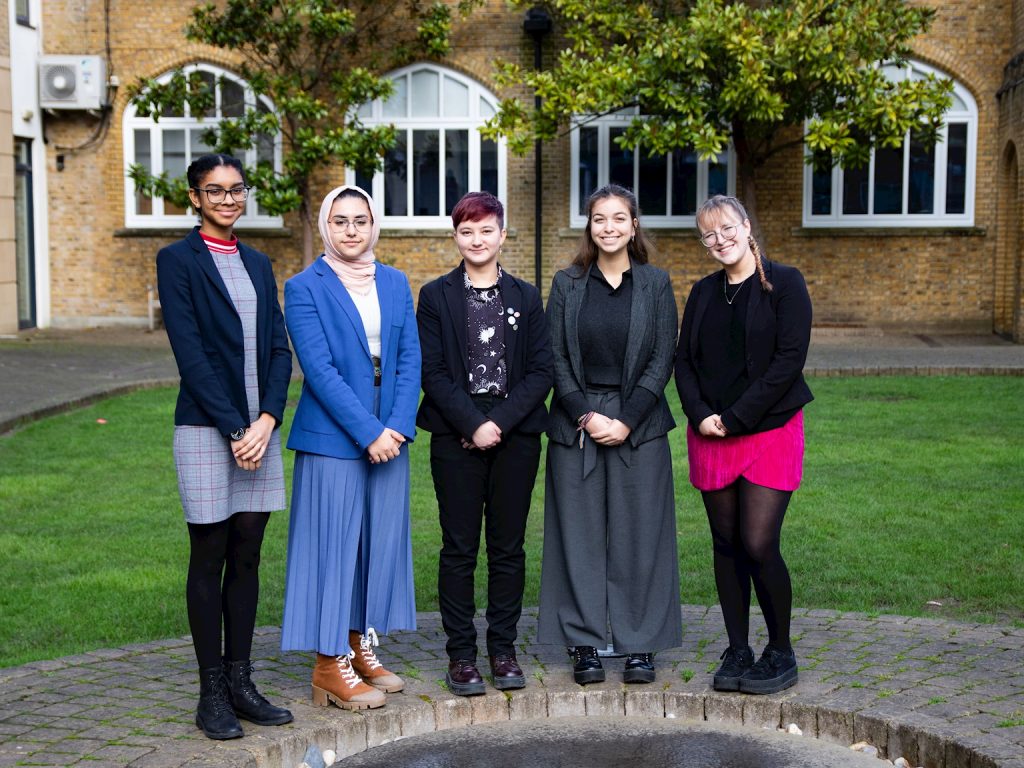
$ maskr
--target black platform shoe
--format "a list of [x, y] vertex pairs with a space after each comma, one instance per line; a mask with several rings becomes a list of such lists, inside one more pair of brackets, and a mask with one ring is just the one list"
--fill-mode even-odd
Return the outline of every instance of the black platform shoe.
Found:
[[223, 664], [224, 672], [228, 682], [230, 701], [236, 715], [258, 725], [268, 726], [285, 724], [292, 721], [293, 715], [289, 710], [273, 705], [259, 693], [251, 678], [253, 667], [250, 660], [230, 661], [224, 659]]
[[656, 674], [653, 659], [653, 653], [629, 653], [626, 658], [623, 678], [625, 683], [650, 683], [655, 681]]
[[573, 677], [575, 682], [581, 685], [605, 681], [605, 673], [595, 647], [589, 646], [576, 646], [569, 649], [573, 664]]
[[769, 694], [778, 692], [790, 687], [798, 681], [798, 671], [795, 654], [792, 650], [785, 651], [768, 644], [763, 652], [759, 660], [740, 678], [739, 687], [740, 692], [755, 694]]
[[244, 733], [232, 707], [227, 682], [221, 667], [199, 669], [200, 681], [200, 696], [196, 714], [196, 725], [211, 739], [223, 740], [242, 737]]
[[741, 648], [734, 648], [730, 646], [720, 655], [723, 662], [713, 677], [713, 689], [719, 691], [738, 691], [740, 687], [740, 679], [754, 664], [753, 650], [748, 646]]

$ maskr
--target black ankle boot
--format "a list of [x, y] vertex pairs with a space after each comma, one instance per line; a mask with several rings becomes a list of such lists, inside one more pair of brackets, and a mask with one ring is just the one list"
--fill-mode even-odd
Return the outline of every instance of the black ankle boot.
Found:
[[580, 685], [591, 683], [601, 682], [605, 681], [605, 673], [595, 647], [585, 646], [576, 646], [568, 649], [573, 663], [573, 677], [575, 682]]
[[236, 738], [243, 736], [243, 731], [231, 705], [227, 683], [223, 671], [220, 667], [199, 669], [200, 681], [200, 696], [196, 714], [196, 724], [208, 738], [220, 740]]
[[281, 725], [292, 721], [293, 715], [289, 710], [273, 705], [259, 693], [251, 679], [252, 667], [250, 660], [232, 661], [225, 660], [223, 662], [224, 673], [227, 678], [231, 703], [237, 716], [259, 725]]

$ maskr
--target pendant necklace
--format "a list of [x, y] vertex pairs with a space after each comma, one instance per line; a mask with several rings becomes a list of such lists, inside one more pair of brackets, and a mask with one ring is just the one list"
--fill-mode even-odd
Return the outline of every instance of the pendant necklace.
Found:
[[728, 290], [729, 285], [727, 277], [723, 275], [723, 293], [727, 304], [731, 306], [734, 302], [736, 298], [741, 291], [745, 284], [749, 281], [749, 277], [740, 282], [738, 286], [730, 298]]

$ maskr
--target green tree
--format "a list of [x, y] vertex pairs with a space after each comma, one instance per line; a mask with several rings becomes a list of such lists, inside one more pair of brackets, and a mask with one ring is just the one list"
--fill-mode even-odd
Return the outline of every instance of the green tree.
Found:
[[[368, 100], [390, 96], [391, 82], [379, 74], [418, 58], [439, 59], [448, 53], [453, 7], [436, 0], [229, 0], [195, 6], [185, 32], [187, 39], [234, 52], [241, 57], [239, 71], [257, 94], [273, 101], [273, 112], [249, 105], [242, 116], [224, 119], [206, 131], [202, 140], [216, 151], [230, 153], [248, 149], [280, 133], [283, 145], [282, 168], [278, 172], [267, 162], [246, 170], [261, 206], [274, 216], [298, 210], [302, 228], [304, 261], [309, 264], [313, 255], [313, 221], [320, 204], [310, 185], [314, 172], [338, 163], [369, 174], [380, 167], [383, 155], [396, 141], [392, 126], [362, 126], [355, 109]], [[144, 78], [133, 85], [132, 96], [138, 113], [159, 121], [161, 114], [179, 113], [187, 102], [193, 114], [202, 114], [214, 104], [212, 85], [197, 72], [187, 74], [179, 70], [163, 83]], [[183, 208], [188, 206], [186, 179], [154, 176], [136, 164], [129, 173], [142, 193], [166, 198]], [[456, 9], [466, 15], [476, 0], [462, 0]]]
[[[542, 98], [539, 111], [517, 99], [505, 99], [486, 129], [490, 135], [505, 134], [514, 152], [525, 152], [534, 138], [553, 139], [572, 118], [607, 114], [633, 105], [640, 111], [619, 141], [623, 147], [637, 146], [655, 154], [692, 147], [704, 160], [725, 150], [731, 138], [738, 162], [739, 193], [756, 223], [758, 171], [772, 155], [805, 142], [812, 152], [808, 158], [820, 167], [838, 164], [854, 168], [867, 162], [874, 147], [899, 147], [908, 131], [928, 145], [935, 142], [950, 104], [951, 81], [935, 77], [894, 82], [886, 79], [880, 64], [905, 62], [911, 40], [927, 28], [935, 11], [898, 0], [784, 0], [777, 2], [705, 0], [548, 0], [547, 5], [567, 43], [548, 71], [525, 70], [513, 63], [498, 63], [498, 81], [505, 86], [526, 85]], [[532, 0], [512, 0], [525, 8]]]

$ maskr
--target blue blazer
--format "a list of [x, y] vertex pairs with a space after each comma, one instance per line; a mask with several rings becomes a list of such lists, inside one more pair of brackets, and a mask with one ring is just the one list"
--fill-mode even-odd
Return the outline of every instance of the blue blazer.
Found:
[[290, 449], [345, 459], [361, 458], [367, 448], [388, 427], [413, 440], [420, 385], [420, 350], [410, 286], [403, 272], [379, 263], [376, 268], [376, 287], [381, 313], [381, 376], [379, 419], [374, 413], [374, 369], [362, 320], [355, 305], [341, 281], [321, 257], [285, 284], [285, 321], [304, 375], [302, 392], [287, 444]]
[[[157, 256], [158, 286], [163, 320], [178, 367], [181, 383], [175, 411], [175, 425], [215, 426], [226, 438], [234, 431], [250, 424], [244, 377], [244, 344], [241, 322], [211, 255], [196, 227], [187, 237], [160, 250]], [[270, 260], [265, 254], [239, 243], [241, 259], [256, 291], [258, 312], [256, 341], [259, 389], [259, 411], [273, 415], [279, 426], [283, 417], [292, 365], [292, 359]]]

